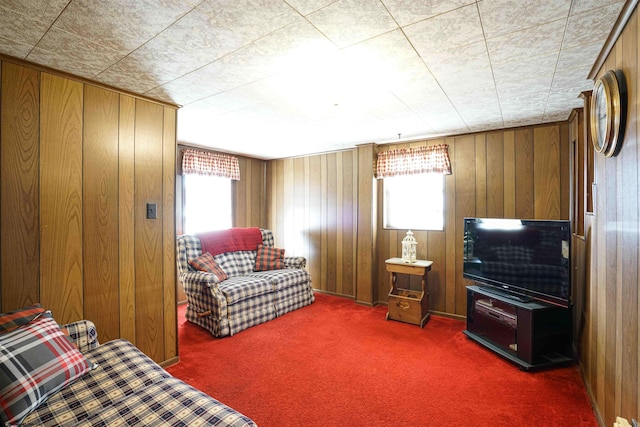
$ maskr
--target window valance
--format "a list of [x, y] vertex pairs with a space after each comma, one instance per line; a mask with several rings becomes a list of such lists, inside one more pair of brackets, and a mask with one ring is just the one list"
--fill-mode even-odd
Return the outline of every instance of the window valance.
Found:
[[425, 146], [408, 149], [399, 149], [380, 152], [378, 156], [376, 170], [376, 177], [380, 179], [394, 176], [427, 173], [451, 174], [451, 165], [448, 153], [448, 144], [438, 144], [440, 145]]
[[240, 175], [238, 158], [230, 155], [193, 149], [185, 149], [183, 152], [182, 167], [182, 173], [186, 174], [207, 175], [228, 178], [234, 180], [240, 180]]

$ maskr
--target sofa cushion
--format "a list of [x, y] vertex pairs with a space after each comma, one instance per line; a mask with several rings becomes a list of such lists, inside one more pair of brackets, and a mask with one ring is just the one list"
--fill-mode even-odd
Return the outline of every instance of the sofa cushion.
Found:
[[44, 312], [28, 324], [0, 336], [0, 406], [0, 414], [5, 422], [12, 424], [20, 421], [49, 397], [76, 380], [89, 371], [91, 365], [59, 327], [48, 312]]
[[35, 318], [45, 312], [44, 308], [38, 303], [24, 308], [23, 308], [6, 313], [0, 314], [0, 334], [9, 332], [15, 329], [30, 322]]
[[96, 412], [76, 426], [95, 426], [130, 425], [135, 424], [147, 426], [222, 426], [235, 427], [256, 426], [252, 420], [180, 380], [173, 378], [165, 378], [147, 387], [138, 389], [130, 396], [101, 411]]
[[221, 267], [217, 264], [212, 255], [208, 252], [207, 252], [189, 261], [189, 264], [197, 270], [212, 273], [216, 275], [219, 281], [223, 281], [227, 279], [227, 275]]
[[219, 289], [224, 295], [227, 301], [227, 305], [230, 306], [244, 300], [259, 296], [265, 294], [269, 294], [273, 292], [273, 288], [271, 282], [263, 278], [246, 276], [238, 276], [236, 277], [231, 277], [219, 285]]
[[52, 396], [25, 419], [24, 425], [42, 425], [47, 426], [74, 425], [86, 419], [96, 412], [109, 407], [133, 394], [138, 390], [146, 388], [164, 378], [171, 377], [168, 373], [131, 343], [125, 340], [119, 339], [103, 344], [84, 354], [89, 361], [99, 366], [95, 369], [89, 372], [77, 381]]
[[306, 270], [298, 269], [280, 269], [276, 270], [254, 272], [248, 275], [248, 277], [263, 279], [268, 281], [271, 285], [274, 291], [276, 291], [303, 283], [308, 284], [309, 280], [309, 274]]
[[257, 251], [254, 270], [257, 271], [262, 271], [280, 269], [285, 269], [284, 258], [284, 249], [275, 248], [263, 245], [259, 245]]

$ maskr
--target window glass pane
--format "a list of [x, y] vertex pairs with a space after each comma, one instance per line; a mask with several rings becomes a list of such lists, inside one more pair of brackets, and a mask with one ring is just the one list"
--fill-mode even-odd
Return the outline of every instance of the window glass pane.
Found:
[[442, 230], [444, 219], [444, 176], [440, 174], [420, 174], [416, 175], [407, 175], [385, 178], [383, 183], [384, 193], [384, 227], [395, 229], [430, 230]]
[[184, 187], [184, 234], [191, 234], [214, 230], [227, 229], [232, 227], [232, 213], [231, 180], [227, 178], [197, 175], [184, 175], [183, 179]]

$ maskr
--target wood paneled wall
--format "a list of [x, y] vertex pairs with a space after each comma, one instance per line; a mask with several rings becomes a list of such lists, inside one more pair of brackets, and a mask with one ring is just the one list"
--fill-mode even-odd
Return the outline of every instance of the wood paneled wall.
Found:
[[[177, 329], [175, 283], [175, 155], [176, 109], [41, 70], [26, 64], [4, 60], [1, 64], [0, 203], [0, 256], [1, 274], [0, 309], [7, 311], [37, 302], [50, 309], [58, 322], [64, 323], [86, 318], [96, 323], [101, 342], [121, 337], [130, 340], [156, 361], [163, 362], [177, 358]], [[146, 203], [158, 204], [158, 219], [146, 219]]]
[[[362, 303], [386, 303], [389, 286], [384, 260], [399, 255], [406, 230], [386, 230], [376, 219], [382, 217], [382, 184], [373, 179], [374, 149], [360, 145], [357, 149], [298, 158], [271, 161], [267, 163], [267, 186], [268, 224], [275, 232], [277, 244], [286, 249], [287, 254], [306, 255], [314, 289], [355, 298]], [[464, 135], [450, 138], [375, 147], [378, 151], [429, 144], [448, 143], [453, 173], [445, 178], [445, 231], [414, 231], [418, 244], [418, 257], [435, 261], [429, 274], [430, 309], [458, 317], [466, 314], [466, 287], [469, 283], [462, 276], [462, 225], [464, 216], [515, 217], [545, 219], [569, 219], [569, 123], [555, 123], [546, 125], [494, 132]], [[357, 278], [357, 290], [353, 278]]]
[[640, 179], [638, 172], [640, 165], [640, 153], [638, 117], [639, 113], [640, 86], [638, 82], [640, 20], [636, 8], [599, 72], [598, 77], [610, 70], [622, 70], [627, 84], [628, 113], [624, 139], [619, 153], [616, 157], [608, 158], [596, 153], [595, 160], [595, 176], [594, 215], [587, 215], [585, 219], [585, 279], [586, 301], [582, 316], [585, 320], [580, 339], [580, 359], [586, 381], [604, 425], [612, 425], [617, 416], [640, 419], [640, 384], [639, 377], [640, 357], [639, 276], [638, 265], [640, 258], [639, 243]]
[[[428, 275], [431, 310], [456, 316], [466, 316], [466, 286], [471, 283], [462, 277], [463, 217], [527, 218], [544, 219], [569, 219], [569, 124], [562, 123], [500, 131], [465, 135], [442, 139], [383, 146], [378, 151], [444, 143], [449, 145], [449, 153], [452, 164], [452, 175], [445, 176], [445, 219], [443, 231], [425, 231], [413, 230], [418, 243], [417, 257], [434, 261], [432, 269]], [[384, 260], [392, 257], [401, 256], [401, 243], [407, 230], [384, 229], [380, 224], [378, 231], [377, 267], [380, 279], [378, 292], [381, 301], [386, 301], [389, 288]], [[383, 189], [381, 184], [378, 190], [378, 200], [382, 201]], [[383, 203], [378, 203], [378, 215], [382, 215]], [[409, 286], [420, 286], [412, 281]]]
[[356, 297], [356, 280], [357, 266], [356, 262], [358, 199], [358, 157], [356, 149], [304, 157], [270, 161], [267, 164], [267, 191], [268, 227], [273, 230], [277, 246], [285, 248], [286, 255], [306, 257], [314, 289], [350, 297]]

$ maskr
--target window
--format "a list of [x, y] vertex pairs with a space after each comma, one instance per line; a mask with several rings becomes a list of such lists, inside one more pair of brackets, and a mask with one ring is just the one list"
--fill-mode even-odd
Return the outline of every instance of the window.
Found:
[[200, 175], [188, 174], [183, 176], [184, 194], [184, 212], [183, 221], [185, 234], [192, 234], [207, 231], [232, 228], [232, 206], [231, 179], [207, 175]]
[[437, 173], [405, 175], [384, 178], [383, 183], [384, 195], [383, 204], [384, 227], [394, 229], [431, 230], [442, 230], [444, 222], [444, 175]]

